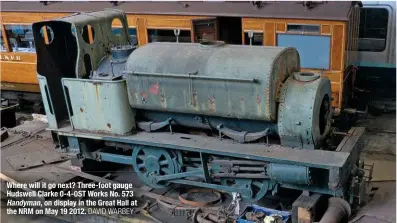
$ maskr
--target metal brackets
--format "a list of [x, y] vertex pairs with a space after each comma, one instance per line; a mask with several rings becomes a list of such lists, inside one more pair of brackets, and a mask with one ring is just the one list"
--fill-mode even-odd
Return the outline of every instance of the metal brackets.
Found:
[[147, 132], [150, 132], [158, 130], [169, 125], [170, 131], [172, 134], [172, 129], [171, 124], [173, 120], [174, 119], [170, 118], [166, 120], [161, 122], [151, 122], [153, 121], [145, 122], [137, 122], [138, 127], [143, 130]]
[[268, 128], [263, 131], [258, 132], [250, 133], [246, 131], [238, 132], [240, 131], [235, 131], [226, 127], [223, 126], [223, 124], [221, 124], [217, 126], [217, 128], [219, 132], [219, 137], [222, 138], [222, 134], [223, 134], [241, 143], [243, 143], [255, 141], [268, 135], [270, 131], [269, 128]]

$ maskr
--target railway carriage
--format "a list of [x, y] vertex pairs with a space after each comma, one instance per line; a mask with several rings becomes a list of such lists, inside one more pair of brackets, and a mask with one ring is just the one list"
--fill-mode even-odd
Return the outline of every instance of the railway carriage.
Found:
[[[37, 101], [37, 94], [39, 90], [35, 72], [36, 60], [34, 45], [31, 33], [31, 26], [33, 22], [69, 15], [73, 13], [111, 8], [120, 9], [126, 12], [129, 26], [128, 32], [134, 45], [141, 46], [151, 42], [199, 42], [203, 40], [219, 40], [231, 44], [275, 46], [289, 46], [297, 48], [301, 56], [302, 66], [303, 71], [317, 71], [330, 78], [332, 86], [332, 104], [338, 113], [343, 108], [348, 108], [355, 89], [355, 66], [362, 65], [368, 53], [357, 50], [361, 45], [371, 43], [375, 39], [368, 39], [363, 33], [359, 37], [359, 32], [377, 32], [382, 30], [364, 26], [363, 21], [360, 26], [360, 3], [354, 2], [199, 2], [111, 2], [97, 2], [93, 3], [81, 2], [3, 2], [2, 7], [1, 19], [2, 47], [2, 94], [6, 97], [14, 99], [25, 99]], [[392, 28], [395, 15], [394, 8], [389, 3], [372, 7], [377, 8], [386, 8], [389, 12], [384, 20], [389, 23], [387, 31], [382, 39], [390, 39], [393, 35]], [[120, 21], [115, 21], [112, 25], [114, 34], [120, 34]], [[51, 30], [43, 29], [42, 34], [46, 41], [51, 41]], [[383, 51], [390, 52], [396, 47], [388, 44]], [[365, 10], [365, 15], [372, 13], [370, 4]], [[90, 29], [87, 29], [87, 38], [94, 37]], [[388, 57], [388, 61], [394, 60]]]

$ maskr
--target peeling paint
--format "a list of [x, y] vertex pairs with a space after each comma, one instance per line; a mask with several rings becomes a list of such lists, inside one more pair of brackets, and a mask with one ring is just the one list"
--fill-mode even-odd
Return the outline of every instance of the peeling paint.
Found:
[[157, 83], [155, 84], [153, 84], [149, 89], [149, 93], [154, 95], [158, 95], [159, 93], [159, 84]]
[[167, 108], [166, 98], [165, 98], [164, 94], [161, 94], [161, 99], [160, 100], [162, 108]]
[[142, 99], [143, 97], [145, 100], [149, 97], [148, 96], [145, 92], [141, 92]]
[[212, 113], [216, 112], [216, 107], [215, 96], [211, 96], [209, 99], [209, 111]]

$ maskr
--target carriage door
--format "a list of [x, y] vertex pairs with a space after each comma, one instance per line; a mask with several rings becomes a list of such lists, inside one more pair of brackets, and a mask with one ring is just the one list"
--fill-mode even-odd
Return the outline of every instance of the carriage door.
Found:
[[219, 39], [218, 22], [217, 18], [213, 17], [215, 18], [197, 19], [192, 20], [192, 34], [191, 32], [192, 38], [192, 42], [196, 42], [211, 41], [216, 41]]

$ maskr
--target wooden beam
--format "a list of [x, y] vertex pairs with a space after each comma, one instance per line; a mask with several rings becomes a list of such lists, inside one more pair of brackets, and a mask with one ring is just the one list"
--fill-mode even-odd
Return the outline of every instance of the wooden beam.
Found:
[[3, 41], [5, 45], [6, 51], [8, 52], [12, 52], [12, 48], [10, 43], [9, 40], [8, 35], [5, 29], [5, 25], [3, 24], [1, 24], [1, 28], [3, 35]]
[[291, 217], [292, 223], [310, 223], [314, 222], [316, 215], [316, 208], [322, 196], [323, 195], [315, 193], [310, 195], [307, 191], [304, 191], [294, 202], [292, 206], [292, 213]]
[[136, 21], [137, 26], [136, 30], [137, 34], [138, 44], [140, 46], [142, 46], [148, 43], [148, 36], [146, 24], [146, 19], [144, 18], [137, 18], [137, 23]]

